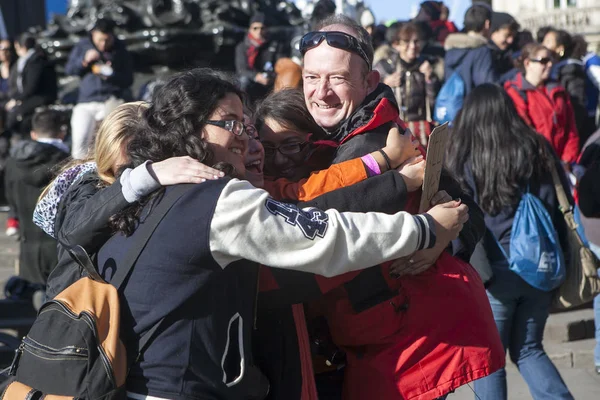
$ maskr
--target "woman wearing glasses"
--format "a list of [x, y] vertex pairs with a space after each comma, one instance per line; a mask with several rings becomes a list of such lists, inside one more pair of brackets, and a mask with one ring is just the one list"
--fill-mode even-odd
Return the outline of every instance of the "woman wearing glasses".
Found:
[[388, 54], [381, 60], [375, 64], [375, 69], [381, 74], [381, 81], [392, 88], [400, 109], [400, 117], [406, 122], [415, 135], [425, 144], [431, 129], [432, 113], [436, 97], [440, 89], [441, 85], [429, 61], [420, 56], [423, 41], [418, 26], [413, 22], [394, 25], [387, 30], [386, 35], [388, 40], [391, 44]]
[[565, 89], [557, 83], [550, 80], [550, 76], [553, 64], [553, 53], [541, 44], [532, 43], [524, 46], [519, 60], [521, 72], [512, 80], [504, 84], [505, 89], [513, 101], [518, 112], [528, 125], [548, 140], [559, 157], [566, 164], [576, 163], [580, 149], [578, 132], [570, 99]]
[[[238, 179], [224, 178], [189, 187], [160, 223], [140, 256], [123, 292], [124, 300], [129, 306], [122, 325], [130, 342], [135, 344], [140, 336], [159, 321], [164, 320], [140, 361], [133, 364], [126, 384], [131, 398], [198, 399], [263, 398], [266, 394], [260, 386], [260, 375], [255, 370], [251, 350], [251, 337], [254, 315], [258, 262], [276, 267], [318, 273], [331, 276], [365, 267], [369, 264], [411, 253], [418, 247], [431, 247], [433, 241], [457, 236], [460, 227], [467, 219], [466, 209], [451, 203], [435, 207], [427, 214], [439, 221], [451, 220], [450, 224], [436, 225], [436, 240], [426, 234], [433, 221], [429, 216], [398, 213], [393, 215], [326, 212], [315, 209], [301, 209], [275, 201], [264, 191]], [[220, 74], [210, 70], [197, 69], [177, 75], [155, 92], [151, 106], [144, 113], [144, 128], [129, 142], [128, 151], [132, 166], [142, 165], [147, 159], [158, 161], [175, 156], [189, 156], [224, 170], [232, 177], [244, 178], [248, 138], [243, 129], [243, 109], [240, 91]], [[116, 222], [119, 232], [104, 245], [98, 255], [98, 268], [118, 269], [132, 243], [140, 239], [136, 228], [140, 218], [151, 214], [163, 191], [159, 191], [124, 212]]]

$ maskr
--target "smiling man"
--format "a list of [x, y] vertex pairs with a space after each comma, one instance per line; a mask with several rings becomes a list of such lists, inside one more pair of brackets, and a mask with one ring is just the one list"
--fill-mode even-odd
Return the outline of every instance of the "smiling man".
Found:
[[[387, 265], [365, 270], [341, 288], [342, 293], [325, 294], [320, 304], [328, 322], [333, 341], [346, 352], [347, 360], [344, 382], [344, 400], [426, 398], [441, 397], [461, 385], [484, 376], [504, 365], [504, 353], [487, 302], [485, 291], [480, 281], [468, 278], [472, 268], [444, 254], [447, 248], [468, 260], [473, 249], [482, 236], [484, 225], [481, 211], [471, 198], [447, 174], [443, 174], [439, 187], [468, 205], [470, 219], [466, 222], [456, 243], [441, 243], [429, 251], [417, 253], [398, 262], [410, 276], [424, 272], [421, 277], [404, 276], [399, 280], [390, 278]], [[324, 136], [314, 135], [316, 140], [325, 139], [338, 143], [333, 163], [336, 164], [377, 151], [385, 145], [390, 124], [397, 122], [402, 127], [395, 97], [391, 89], [380, 81], [379, 72], [372, 70], [373, 50], [368, 33], [353, 20], [341, 14], [327, 18], [301, 39], [300, 50], [304, 56], [303, 85], [305, 103], [312, 117], [325, 132]], [[413, 205], [418, 204], [419, 192], [408, 195], [406, 211], [415, 212]], [[459, 322], [467, 315], [479, 317]], [[395, 204], [399, 211], [405, 205]], [[382, 190], [401, 190], [390, 187]], [[445, 295], [436, 299], [438, 292]], [[478, 331], [474, 337], [468, 333]], [[439, 257], [445, 261], [436, 263]]]

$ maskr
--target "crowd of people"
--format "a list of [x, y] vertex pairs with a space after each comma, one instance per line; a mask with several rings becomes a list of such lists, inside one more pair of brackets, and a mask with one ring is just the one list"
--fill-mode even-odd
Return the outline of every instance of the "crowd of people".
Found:
[[[0, 43], [0, 84], [4, 130], [4, 187], [11, 210], [6, 234], [21, 236], [20, 277], [46, 287], [46, 298], [54, 299], [84, 274], [67, 250], [79, 244], [93, 257], [99, 274], [109, 282], [128, 259], [128, 249], [147, 241], [123, 291], [122, 341], [135, 349], [145, 333], [159, 326], [142, 356], [131, 364], [126, 386], [128, 398], [139, 400], [168, 399], [444, 399], [458, 387], [473, 382], [476, 399], [507, 399], [506, 352], [518, 367], [534, 398], [574, 398], [544, 350], [542, 337], [556, 287], [539, 287], [515, 270], [511, 256], [514, 227], [523, 203], [531, 195], [540, 203], [560, 252], [567, 252], [567, 230], [552, 177], [555, 170], [583, 225], [591, 250], [600, 258], [600, 151], [597, 117], [600, 82], [600, 56], [587, 52], [586, 40], [550, 26], [539, 30], [537, 40], [511, 16], [477, 2], [466, 11], [462, 32], [448, 18], [449, 10], [442, 2], [424, 1], [415, 19], [377, 26], [373, 17], [355, 20], [329, 9], [300, 40], [296, 54], [268, 34], [269, 22], [261, 12], [251, 17], [247, 35], [235, 50], [235, 75], [202, 67], [175, 73], [143, 95], [146, 101], [132, 101], [133, 63], [125, 46], [115, 36], [113, 22], [101, 19], [70, 54], [65, 73], [82, 78], [68, 130], [59, 112], [37, 108], [57, 101], [55, 70], [29, 35]], [[445, 121], [452, 123], [439, 188], [428, 209], [419, 210], [428, 137], [434, 127]], [[148, 239], [144, 239], [144, 224], [169, 193], [182, 185], [188, 187]], [[479, 246], [494, 276], [484, 283], [475, 268], [482, 261], [473, 257]], [[600, 373], [600, 295], [595, 300], [597, 319], [596, 373]], [[544, 263], [551, 270], [559, 261]]]

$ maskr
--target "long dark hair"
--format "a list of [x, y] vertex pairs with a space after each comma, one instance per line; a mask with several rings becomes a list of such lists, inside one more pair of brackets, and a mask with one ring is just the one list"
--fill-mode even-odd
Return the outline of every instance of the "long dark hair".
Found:
[[503, 207], [517, 205], [530, 180], [538, 180], [545, 174], [549, 174], [552, 167], [552, 159], [545, 139], [534, 131], [520, 118], [511, 99], [501, 87], [493, 84], [484, 84], [473, 89], [466, 99], [461, 110], [457, 116], [452, 131], [446, 156], [446, 166], [464, 187], [468, 187], [465, 166], [470, 165], [478, 194], [480, 207], [488, 214], [497, 215]]
[[[197, 68], [174, 76], [162, 86], [154, 92], [150, 106], [143, 113], [139, 128], [129, 143], [127, 148], [130, 161], [127, 167], [136, 167], [148, 160], [159, 162], [171, 157], [189, 156], [201, 162], [222, 170], [227, 174], [231, 174], [234, 168], [228, 164], [215, 163], [211, 149], [201, 137], [200, 133], [205, 126], [206, 122], [216, 109], [220, 100], [230, 93], [237, 95], [243, 100], [243, 94], [226, 74], [207, 68]], [[156, 196], [161, 195], [163, 191], [159, 191], [127, 209], [114, 219], [114, 226], [128, 235], [132, 233], [143, 207]]]

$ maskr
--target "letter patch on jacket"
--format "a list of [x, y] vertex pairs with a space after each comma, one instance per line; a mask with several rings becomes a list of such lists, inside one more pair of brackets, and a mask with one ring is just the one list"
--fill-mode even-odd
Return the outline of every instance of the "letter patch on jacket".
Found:
[[272, 199], [267, 199], [265, 205], [268, 211], [273, 214], [283, 217], [287, 223], [294, 226], [298, 226], [306, 238], [314, 240], [316, 236], [323, 238], [327, 230], [328, 224], [328, 215], [322, 211], [317, 209], [311, 209], [301, 210], [295, 206], [279, 202]]

